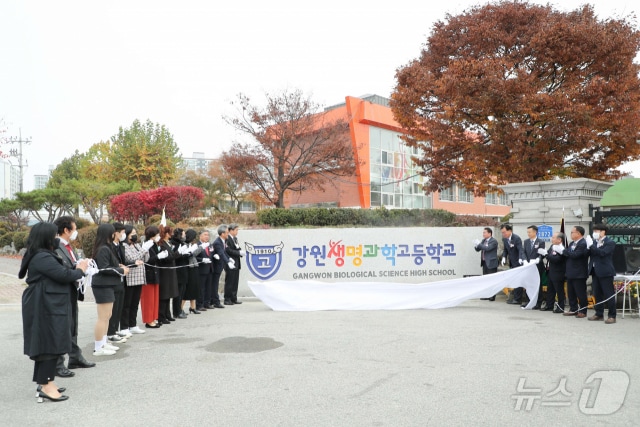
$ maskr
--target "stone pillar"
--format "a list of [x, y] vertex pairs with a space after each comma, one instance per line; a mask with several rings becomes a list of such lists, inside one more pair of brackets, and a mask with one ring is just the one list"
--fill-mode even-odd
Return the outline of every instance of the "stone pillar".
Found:
[[564, 208], [565, 228], [568, 237], [571, 227], [580, 225], [589, 233], [589, 225], [592, 220], [590, 206], [598, 207], [605, 191], [614, 184], [612, 183], [582, 178], [545, 181], [508, 184], [500, 187], [505, 193], [512, 206], [511, 211], [513, 217], [510, 222], [514, 228], [514, 232], [522, 238], [526, 238], [526, 228], [530, 225], [540, 225], [545, 224], [551, 226], [554, 232], [559, 231]]

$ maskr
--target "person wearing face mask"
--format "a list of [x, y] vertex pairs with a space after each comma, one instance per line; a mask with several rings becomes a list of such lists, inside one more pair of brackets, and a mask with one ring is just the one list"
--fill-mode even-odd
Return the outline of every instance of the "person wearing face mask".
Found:
[[149, 249], [153, 244], [152, 240], [147, 241], [142, 244], [138, 243], [138, 238], [137, 231], [132, 225], [125, 225], [125, 233], [127, 237], [123, 245], [125, 252], [125, 264], [131, 267], [127, 278], [124, 297], [124, 302], [120, 322], [121, 331], [117, 332], [119, 336], [130, 336], [133, 334], [144, 334], [145, 330], [137, 326], [137, 320], [138, 306], [140, 302], [141, 291], [146, 282], [144, 263], [148, 261], [149, 257]]
[[147, 328], [159, 328], [162, 324], [158, 322], [159, 306], [159, 282], [158, 277], [159, 275], [157, 266], [158, 260], [158, 255], [160, 251], [158, 244], [160, 240], [160, 232], [158, 226], [150, 225], [145, 230], [145, 243], [151, 242], [148, 252], [149, 257], [145, 265], [145, 276], [146, 284], [142, 287], [141, 294], [141, 304], [142, 320]]
[[589, 271], [592, 277], [592, 287], [596, 302], [595, 307], [595, 314], [587, 319], [591, 321], [599, 321], [604, 320], [604, 301], [606, 301], [608, 311], [606, 324], [611, 324], [616, 323], [616, 300], [614, 296], [615, 292], [613, 284], [613, 280], [615, 275], [615, 268], [613, 264], [613, 254], [615, 250], [616, 242], [606, 236], [608, 230], [608, 226], [604, 224], [597, 224], [593, 226], [593, 243], [589, 249], [590, 258], [589, 267]]
[[171, 314], [171, 299], [176, 298], [179, 294], [175, 260], [179, 255], [177, 251], [174, 251], [169, 241], [173, 232], [170, 226], [159, 225], [161, 239], [158, 243], [159, 247], [158, 260], [159, 273], [159, 309], [158, 320], [164, 324], [168, 324], [176, 320]]
[[[119, 285], [115, 286], [114, 291], [115, 299], [112, 310], [112, 314], [110, 318], [107, 334], [109, 342], [114, 343], [125, 343], [131, 335], [125, 336], [121, 336], [116, 333], [120, 330], [120, 322], [124, 301], [125, 288], [127, 287], [127, 278], [123, 277]], [[119, 264], [123, 266], [126, 265], [124, 248], [123, 243], [126, 237], [124, 224], [117, 222], [113, 223], [115, 231], [112, 248], [116, 257], [117, 257]]]
[[[84, 357], [80, 348], [77, 343], [78, 329], [78, 301], [84, 301], [84, 294], [78, 291], [77, 286], [78, 282], [73, 282], [70, 293], [72, 314], [71, 322], [72, 344], [72, 350], [68, 355], [68, 367], [64, 365], [65, 358], [62, 354], [58, 359], [56, 368], [57, 376], [64, 377], [71, 377], [75, 375], [70, 369], [95, 367], [95, 363], [87, 361]], [[70, 216], [61, 216], [53, 222], [57, 229], [59, 242], [55, 252], [62, 260], [63, 266], [73, 269], [79, 260], [79, 256], [71, 244], [77, 237], [78, 233], [76, 223], [74, 218]]]
[[567, 289], [570, 311], [563, 313], [563, 316], [574, 316], [577, 318], [585, 318], [586, 316], [588, 303], [587, 298], [587, 278], [589, 273], [588, 264], [590, 240], [584, 239], [585, 229], [581, 226], [574, 226], [571, 230], [570, 234], [572, 242], [562, 253], [566, 260], [566, 269]]
[[186, 319], [187, 316], [182, 309], [182, 300], [186, 287], [188, 276], [187, 266], [189, 262], [189, 255], [185, 241], [185, 231], [181, 228], [175, 228], [172, 236], [169, 242], [172, 248], [173, 252], [177, 254], [175, 258], [176, 273], [178, 288], [178, 296], [173, 298], [172, 305], [173, 318], [178, 319]]
[[107, 342], [107, 333], [115, 299], [114, 289], [123, 284], [123, 279], [129, 271], [127, 267], [121, 264], [114, 250], [114, 242], [117, 234], [113, 225], [107, 223], [98, 225], [92, 257], [100, 271], [93, 276], [91, 286], [96, 303], [98, 317], [94, 331], [94, 356], [104, 356], [113, 355], [120, 348]]

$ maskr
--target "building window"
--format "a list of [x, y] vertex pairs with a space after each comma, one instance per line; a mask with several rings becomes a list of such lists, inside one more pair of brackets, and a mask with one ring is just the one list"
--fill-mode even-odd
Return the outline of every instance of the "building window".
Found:
[[467, 189], [460, 185], [459, 187], [458, 185], [458, 202], [463, 202], [472, 203], [473, 201], [473, 194], [467, 190]]
[[448, 188], [440, 190], [439, 197], [440, 201], [455, 201], [455, 197], [454, 193], [455, 187], [453, 186]]

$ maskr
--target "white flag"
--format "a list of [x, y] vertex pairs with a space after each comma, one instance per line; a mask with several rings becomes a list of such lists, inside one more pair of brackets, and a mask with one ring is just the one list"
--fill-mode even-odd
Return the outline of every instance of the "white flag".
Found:
[[162, 215], [160, 223], [160, 225], [165, 226], [167, 225], [166, 217], [165, 212], [165, 207], [163, 207]]

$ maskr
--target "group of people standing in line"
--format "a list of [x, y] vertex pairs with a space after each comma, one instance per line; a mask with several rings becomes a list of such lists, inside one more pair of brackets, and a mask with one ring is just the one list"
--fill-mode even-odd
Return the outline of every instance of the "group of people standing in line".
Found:
[[[24, 353], [34, 360], [33, 380], [37, 385], [36, 397], [40, 403], [45, 399], [56, 402], [68, 400], [65, 390], [54, 383], [55, 376], [70, 377], [76, 375], [70, 369], [94, 367], [95, 363], [87, 361], [77, 343], [78, 327], [78, 300], [84, 300], [83, 283], [90, 282], [97, 309], [97, 319], [94, 329], [94, 356], [113, 356], [119, 348], [116, 344], [125, 342], [134, 334], [142, 334], [147, 331], [137, 325], [138, 307], [141, 307], [142, 320], [148, 328], [157, 328], [188, 316], [183, 308], [188, 300], [190, 313], [199, 314], [203, 311], [243, 303], [237, 299], [239, 271], [245, 252], [240, 246], [237, 238], [238, 224], [220, 225], [217, 230], [218, 237], [211, 243], [208, 231], [185, 230], [162, 225], [146, 227], [142, 243], [134, 226], [118, 223], [98, 225], [91, 259], [81, 259], [72, 245], [78, 234], [74, 217], [62, 216], [53, 223], [38, 223], [32, 227], [27, 243], [27, 250], [22, 260], [19, 277], [25, 278], [28, 285], [23, 294], [22, 303], [24, 342]], [[224, 291], [224, 305], [219, 301], [218, 288], [222, 271], [226, 271]], [[64, 365], [64, 354], [68, 354], [68, 366]]]
[[[592, 278], [592, 289], [595, 300], [595, 314], [587, 319], [593, 321], [603, 321], [607, 324], [616, 323], [616, 305], [613, 281], [616, 274], [613, 262], [613, 255], [616, 243], [607, 236], [608, 228], [607, 224], [597, 224], [593, 226], [593, 236], [585, 236], [585, 229], [580, 226], [572, 227], [570, 234], [570, 243], [565, 247], [566, 235], [561, 232], [555, 232], [551, 238], [551, 248], [545, 249], [545, 242], [537, 236], [538, 228], [534, 225], [527, 227], [527, 239], [523, 241], [518, 235], [514, 234], [511, 224], [502, 224], [500, 228], [503, 242], [502, 265], [508, 264], [511, 269], [530, 263], [536, 263], [541, 278], [546, 269], [547, 281], [546, 299], [543, 301], [542, 279], [537, 300], [534, 310], [548, 311], [578, 318], [587, 318], [587, 280], [590, 274]], [[474, 241], [474, 247], [477, 252], [481, 252], [481, 265], [483, 269], [483, 275], [496, 273], [498, 268], [498, 242], [492, 235], [492, 228], [486, 227], [483, 231], [483, 239]], [[513, 289], [512, 296], [506, 303], [524, 306], [525, 291], [522, 287]], [[565, 312], [565, 299], [568, 299], [569, 311]], [[608, 309], [607, 320], [604, 319], [605, 303]], [[567, 285], [567, 298], [565, 298], [565, 280]], [[494, 301], [496, 296], [485, 299]]]

